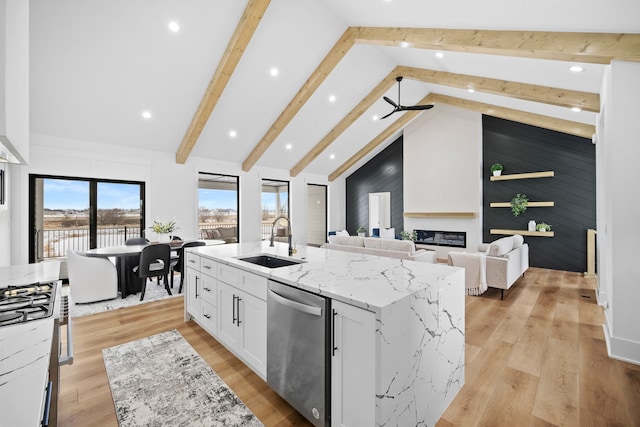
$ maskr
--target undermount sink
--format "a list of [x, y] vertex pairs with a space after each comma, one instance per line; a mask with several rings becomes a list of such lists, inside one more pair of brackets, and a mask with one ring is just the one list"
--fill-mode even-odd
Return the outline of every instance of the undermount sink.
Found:
[[248, 257], [240, 257], [236, 259], [257, 265], [269, 268], [276, 268], [294, 265], [299, 264], [305, 261], [287, 259], [275, 257], [270, 255], [261, 254], [261, 255], [252, 256]]

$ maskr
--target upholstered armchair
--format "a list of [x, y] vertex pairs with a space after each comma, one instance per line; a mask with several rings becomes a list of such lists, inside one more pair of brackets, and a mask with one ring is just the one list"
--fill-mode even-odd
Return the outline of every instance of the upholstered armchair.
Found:
[[70, 250], [67, 253], [67, 261], [70, 291], [72, 301], [76, 303], [87, 303], [117, 298], [118, 290], [117, 269], [113, 263], [105, 258], [101, 258], [87, 257], [80, 253]]

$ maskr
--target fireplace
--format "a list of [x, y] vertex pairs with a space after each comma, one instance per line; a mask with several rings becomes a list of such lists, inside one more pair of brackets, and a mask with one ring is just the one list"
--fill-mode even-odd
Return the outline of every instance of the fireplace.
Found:
[[415, 243], [441, 246], [465, 248], [466, 246], [466, 232], [446, 231], [420, 230], [415, 230], [416, 234], [416, 239]]

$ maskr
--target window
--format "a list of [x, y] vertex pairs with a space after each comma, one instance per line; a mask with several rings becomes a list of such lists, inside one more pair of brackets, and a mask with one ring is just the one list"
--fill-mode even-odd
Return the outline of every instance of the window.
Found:
[[200, 235], [202, 239], [221, 239], [228, 243], [239, 242], [239, 176], [205, 173], [200, 172], [198, 180], [198, 219]]
[[144, 236], [144, 182], [134, 182], [51, 176], [30, 175], [30, 227], [32, 234], [29, 245], [30, 261], [36, 262], [49, 258], [65, 257], [68, 250], [85, 251], [92, 248], [122, 245], [128, 238]]
[[282, 216], [289, 218], [289, 181], [283, 181], [262, 179], [262, 240], [270, 239], [272, 226], [275, 219]]

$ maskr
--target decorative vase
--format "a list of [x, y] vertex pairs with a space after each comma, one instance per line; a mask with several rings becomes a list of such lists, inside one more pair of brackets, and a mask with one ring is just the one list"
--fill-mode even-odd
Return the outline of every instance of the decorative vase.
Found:
[[536, 231], [536, 222], [534, 220], [530, 220], [528, 223], [528, 231]]
[[360, 237], [365, 237], [365, 232], [359, 232], [358, 235]]
[[500, 176], [501, 174], [501, 170], [496, 170], [492, 172], [493, 174], [493, 176]]
[[171, 236], [167, 233], [161, 233], [163, 234], [158, 234], [158, 239], [159, 243], [166, 243], [170, 242], [171, 238]]

